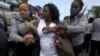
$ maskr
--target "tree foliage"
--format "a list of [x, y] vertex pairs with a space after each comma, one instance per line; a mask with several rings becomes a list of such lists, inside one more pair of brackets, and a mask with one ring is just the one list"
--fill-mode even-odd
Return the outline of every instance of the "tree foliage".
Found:
[[100, 6], [93, 6], [89, 11], [93, 13], [94, 13], [94, 14], [96, 18], [100, 17]]

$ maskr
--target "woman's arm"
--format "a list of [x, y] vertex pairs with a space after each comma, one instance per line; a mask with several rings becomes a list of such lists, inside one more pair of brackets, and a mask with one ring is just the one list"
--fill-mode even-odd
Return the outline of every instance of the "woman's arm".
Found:
[[24, 38], [19, 35], [18, 34], [18, 27], [17, 23], [15, 19], [12, 19], [11, 24], [10, 33], [10, 37], [9, 35], [8, 41], [12, 41], [19, 42], [25, 42], [26, 38]]
[[68, 33], [81, 33], [86, 31], [87, 26], [88, 22], [87, 17], [85, 17], [83, 16], [80, 20], [77, 25], [65, 25], [66, 28]]

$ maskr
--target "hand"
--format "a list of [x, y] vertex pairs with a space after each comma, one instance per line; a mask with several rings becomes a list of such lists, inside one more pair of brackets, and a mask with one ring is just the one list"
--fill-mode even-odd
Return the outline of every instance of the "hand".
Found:
[[36, 28], [31, 22], [25, 21], [25, 27], [27, 28], [31, 28], [34, 29], [32, 28], [36, 29]]
[[27, 39], [29, 38], [26, 37], [21, 37], [19, 41], [23, 43], [27, 43]]
[[61, 36], [65, 33], [66, 29], [66, 26], [64, 25], [58, 25], [54, 27], [57, 31], [56, 32], [57, 35], [61, 35]]
[[56, 35], [55, 38], [55, 44], [58, 45], [60, 44], [60, 37]]
[[66, 27], [63, 25], [59, 25], [58, 26], [60, 29], [64, 29]]
[[49, 33], [54, 32], [57, 30], [53, 27], [45, 27], [41, 30], [45, 33]]
[[27, 34], [23, 37], [27, 38], [27, 43], [25, 44], [30, 44], [35, 42], [34, 36], [31, 34]]
[[31, 34], [27, 34], [23, 37], [21, 37], [20, 42], [27, 44], [30, 44], [35, 42], [34, 36]]

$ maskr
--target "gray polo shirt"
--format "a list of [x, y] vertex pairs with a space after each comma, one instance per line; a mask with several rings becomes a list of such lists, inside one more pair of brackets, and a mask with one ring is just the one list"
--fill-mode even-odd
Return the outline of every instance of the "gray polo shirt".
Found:
[[96, 19], [95, 19], [92, 25], [92, 40], [99, 41], [100, 41], [100, 18]]
[[[20, 18], [17, 19], [13, 18], [11, 22], [10, 33], [10, 37], [9, 35], [8, 41], [12, 41], [19, 42], [20, 37], [21, 38], [19, 34], [17, 33], [24, 34], [27, 30], [25, 27], [24, 20]], [[30, 20], [31, 23], [33, 23], [38, 20]]]
[[82, 15], [81, 17], [79, 16], [75, 16], [77, 17], [73, 18], [73, 21], [72, 19], [71, 21], [69, 16], [64, 19], [63, 22], [67, 28], [67, 32], [70, 37], [72, 40], [72, 42], [73, 46], [77, 46], [83, 43], [84, 41], [84, 34], [86, 30], [87, 26], [88, 20], [86, 16]]

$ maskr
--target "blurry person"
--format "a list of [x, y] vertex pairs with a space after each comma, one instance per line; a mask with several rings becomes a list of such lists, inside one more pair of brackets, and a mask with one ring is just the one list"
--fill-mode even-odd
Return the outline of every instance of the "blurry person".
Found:
[[5, 56], [7, 51], [7, 38], [6, 34], [4, 30], [0, 28], [0, 56]]
[[19, 9], [17, 4], [11, 4], [10, 7], [11, 11], [14, 11], [19, 12]]
[[19, 8], [17, 4], [11, 4], [10, 7], [10, 9], [12, 13], [12, 18], [16, 18], [15, 19], [18, 17], [19, 19], [21, 16], [19, 14]]
[[90, 45], [92, 34], [91, 30], [93, 21], [94, 21], [94, 18], [89, 18], [88, 23], [88, 24], [85, 37], [84, 43], [83, 46], [84, 44], [83, 49], [86, 49], [87, 54], [88, 53], [90, 48]]
[[96, 56], [97, 51], [100, 51], [100, 18], [96, 18], [93, 22], [92, 27], [92, 31], [91, 29], [92, 35], [90, 48], [90, 51], [89, 56]]

